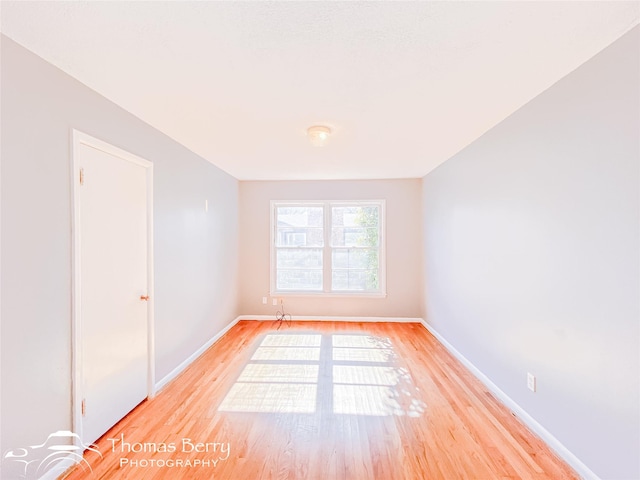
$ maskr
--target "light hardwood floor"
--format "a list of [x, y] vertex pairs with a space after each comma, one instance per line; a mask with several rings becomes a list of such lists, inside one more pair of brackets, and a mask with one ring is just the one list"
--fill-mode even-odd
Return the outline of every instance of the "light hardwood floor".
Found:
[[419, 324], [379, 323], [299, 322], [279, 326], [274, 322], [241, 321], [153, 400], [143, 402], [97, 442], [102, 458], [90, 452], [84, 456], [94, 472], [77, 467], [66, 479], [227, 479], [234, 480], [281, 479], [412, 479], [446, 480], [463, 479], [575, 479], [579, 478], [505, 408]]

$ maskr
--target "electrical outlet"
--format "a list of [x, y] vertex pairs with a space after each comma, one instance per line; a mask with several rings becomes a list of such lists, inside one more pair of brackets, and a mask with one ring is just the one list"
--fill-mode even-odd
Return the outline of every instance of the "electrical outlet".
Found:
[[262, 304], [266, 305], [267, 303], [267, 297], [265, 296], [263, 297], [262, 298]]
[[277, 306], [278, 305], [278, 301], [277, 298], [273, 298], [272, 300], [272, 304], [273, 306]]
[[527, 388], [533, 392], [536, 392], [536, 378], [533, 374], [529, 373], [527, 373]]

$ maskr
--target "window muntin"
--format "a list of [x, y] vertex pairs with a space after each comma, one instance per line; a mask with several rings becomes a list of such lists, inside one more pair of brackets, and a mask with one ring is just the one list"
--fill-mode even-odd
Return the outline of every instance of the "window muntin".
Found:
[[272, 248], [272, 293], [289, 293], [384, 294], [384, 256], [383, 243], [384, 201], [342, 202], [272, 202], [273, 235]]

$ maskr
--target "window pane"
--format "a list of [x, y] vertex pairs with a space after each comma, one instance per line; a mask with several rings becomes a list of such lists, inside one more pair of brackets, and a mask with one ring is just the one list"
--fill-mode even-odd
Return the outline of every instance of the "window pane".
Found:
[[333, 270], [332, 275], [332, 290], [343, 291], [347, 291], [349, 286], [348, 271], [346, 270]]
[[379, 285], [378, 280], [378, 270], [333, 270], [332, 275], [332, 289], [338, 291], [364, 291], [377, 290]]
[[332, 226], [357, 227], [377, 227], [379, 224], [379, 205], [363, 205], [361, 206], [344, 206], [332, 207]]
[[314, 206], [304, 207], [298, 206], [294, 207], [284, 206], [276, 208], [276, 215], [278, 223], [282, 222], [292, 226], [301, 227], [323, 227], [323, 206]]
[[302, 246], [319, 247], [323, 246], [323, 230], [320, 228], [287, 227], [285, 226], [276, 228], [276, 235], [275, 244], [279, 247], [284, 247], [288, 246], [297, 247]]
[[365, 246], [369, 247], [378, 246], [379, 238], [379, 206], [375, 205], [373, 206], [348, 206], [332, 207], [332, 216], [331, 220], [332, 224], [331, 241], [331, 246]]
[[308, 291], [322, 291], [322, 270], [316, 269], [317, 270], [283, 269], [279, 268], [277, 272], [276, 286], [277, 290]]
[[346, 249], [334, 249], [332, 252], [332, 268], [348, 268], [349, 264], [349, 251]]
[[378, 253], [377, 249], [353, 249], [341, 248], [332, 250], [332, 268], [359, 269], [366, 269], [373, 270], [378, 268]]
[[378, 228], [360, 228], [332, 227], [332, 234], [331, 245], [334, 246], [361, 247], [378, 247]]
[[299, 268], [301, 269], [322, 268], [322, 249], [301, 249], [287, 248], [285, 249], [279, 249], [276, 251], [277, 263], [277, 268]]
[[323, 207], [319, 206], [301, 207], [276, 207], [276, 235], [275, 242], [276, 246], [323, 246]]

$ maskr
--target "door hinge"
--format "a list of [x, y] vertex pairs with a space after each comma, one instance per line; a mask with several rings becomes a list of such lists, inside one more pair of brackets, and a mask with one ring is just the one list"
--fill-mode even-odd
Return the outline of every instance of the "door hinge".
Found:
[[80, 185], [84, 185], [84, 169], [82, 168], [80, 168], [79, 175], [79, 179]]
[[86, 399], [83, 399], [81, 403], [81, 412], [82, 416], [85, 416], [86, 414]]

